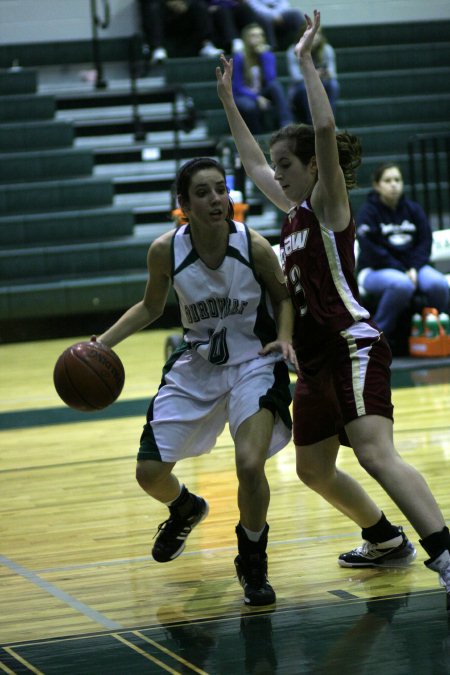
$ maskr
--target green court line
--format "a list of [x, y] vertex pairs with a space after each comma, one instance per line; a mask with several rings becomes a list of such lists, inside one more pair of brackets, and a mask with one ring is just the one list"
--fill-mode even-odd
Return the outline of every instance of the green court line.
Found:
[[32, 409], [16, 411], [11, 411], [0, 413], [0, 430], [8, 430], [31, 427], [47, 426], [60, 424], [64, 424], [92, 422], [113, 419], [120, 417], [128, 417], [141, 416], [144, 421], [149, 403], [150, 397], [147, 398], [119, 401], [101, 411], [89, 412], [80, 412], [67, 407], [53, 407], [37, 409]]
[[[112, 405], [100, 411], [90, 412], [80, 412], [64, 406], [14, 411], [0, 412], [0, 430], [10, 430], [22, 428], [46, 426], [62, 424], [81, 423], [107, 420], [122, 417], [130, 417], [141, 416], [144, 420], [152, 394], [147, 397], [129, 400], [118, 400]], [[450, 359], [433, 359], [421, 361], [399, 360], [392, 365], [392, 388], [399, 388], [421, 386], [426, 386], [426, 372], [442, 368], [442, 384], [449, 381], [449, 371]], [[411, 376], [415, 370], [425, 374], [420, 384], [415, 383]], [[291, 382], [291, 394], [295, 385]]]

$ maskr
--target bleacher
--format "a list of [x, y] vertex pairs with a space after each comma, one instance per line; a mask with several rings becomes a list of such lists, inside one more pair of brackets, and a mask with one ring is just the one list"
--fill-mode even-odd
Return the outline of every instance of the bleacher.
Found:
[[[150, 177], [138, 170], [137, 175], [115, 175], [114, 166], [135, 166], [150, 149], [146, 143], [133, 140], [137, 121], [130, 110], [133, 106], [129, 89], [121, 90], [114, 86], [114, 92], [63, 91], [51, 96], [38, 93], [37, 70], [17, 69], [5, 73], [0, 83], [0, 329], [2, 342], [34, 334], [30, 320], [38, 332], [47, 334], [64, 333], [70, 319], [73, 327], [81, 315], [116, 313], [137, 301], [142, 295], [146, 279], [146, 254], [151, 238], [170, 226], [170, 191], [174, 174], [174, 161], [166, 174], [157, 168]], [[149, 87], [139, 95], [141, 107], [156, 107], [157, 111], [141, 121], [143, 134], [166, 133], [172, 136], [191, 125], [192, 112], [180, 109], [177, 88]], [[158, 149], [159, 156], [172, 157], [176, 151], [181, 157], [212, 150], [200, 139], [195, 147], [176, 148], [172, 142]], [[135, 231], [141, 223], [153, 223], [154, 230], [149, 237], [138, 236]], [[145, 193], [147, 204], [139, 205], [138, 192]], [[164, 192], [162, 204], [154, 195]], [[19, 122], [14, 114], [16, 103], [20, 118]], [[27, 100], [26, 108], [20, 105], [25, 96]]]
[[[39, 85], [39, 68], [56, 63], [77, 64], [87, 56], [86, 44], [0, 46], [0, 165], [0, 341], [17, 338], [16, 324], [25, 326], [19, 334], [26, 337], [29, 321], [41, 321], [51, 333], [51, 327], [97, 313], [120, 312], [142, 296], [146, 275], [146, 250], [153, 239], [171, 226], [170, 211], [174, 204], [170, 190], [179, 162], [200, 154], [218, 156], [221, 143], [230, 141], [228, 127], [216, 93], [215, 74], [216, 59], [170, 59], [156, 78], [141, 80], [136, 94], [125, 81], [107, 91], [50, 91]], [[413, 135], [450, 132], [450, 97], [448, 86], [450, 71], [450, 21], [380, 26], [331, 27], [325, 31], [336, 50], [341, 93], [337, 113], [337, 125], [361, 136], [364, 158], [359, 173], [359, 187], [350, 194], [355, 211], [368, 192], [372, 170], [381, 161], [398, 160], [407, 178], [409, 170], [408, 144]], [[275, 239], [279, 221], [256, 190], [249, 200], [249, 224]], [[103, 45], [104, 60], [127, 59], [128, 46], [122, 42]], [[440, 151], [437, 156], [442, 185], [449, 191], [448, 160]], [[280, 79], [287, 86], [285, 54], [276, 54]], [[447, 246], [438, 266], [446, 273], [450, 273]], [[435, 210], [437, 185], [430, 182], [430, 209]], [[8, 68], [18, 58], [22, 68]], [[437, 228], [449, 225], [433, 221]]]

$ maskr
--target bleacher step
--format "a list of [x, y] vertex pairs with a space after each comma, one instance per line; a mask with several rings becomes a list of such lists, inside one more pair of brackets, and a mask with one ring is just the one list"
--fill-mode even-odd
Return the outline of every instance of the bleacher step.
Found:
[[26, 150], [33, 150], [54, 148], [61, 147], [68, 147], [73, 144], [74, 136], [73, 128], [71, 124], [64, 121], [51, 120], [47, 121], [12, 123], [4, 123], [0, 125], [0, 152], [12, 152]]
[[71, 148], [35, 151], [29, 152], [25, 151], [13, 153], [0, 154], [0, 183], [4, 184], [39, 180], [41, 181], [81, 176], [87, 176], [92, 174], [94, 164], [92, 151], [88, 149], [77, 149]]
[[34, 214], [23, 214], [4, 217], [0, 217], [0, 245], [4, 248], [9, 246], [54, 244], [60, 242], [73, 242], [85, 240], [92, 240], [96, 241], [129, 235], [133, 234], [134, 219], [132, 209], [113, 206], [60, 212]]
[[[94, 149], [94, 160], [97, 167], [108, 164], [144, 162], [146, 164], [151, 164], [154, 159], [169, 161], [179, 159], [188, 159], [199, 156], [214, 156], [216, 152], [216, 144], [209, 139], [192, 142], [185, 142], [177, 148], [170, 144], [163, 146], [150, 143], [146, 144], [136, 144], [132, 147], [126, 146], [121, 146], [98, 148]], [[146, 156], [152, 157], [152, 160], [145, 160]]]
[[111, 181], [90, 177], [82, 179], [73, 179], [43, 182], [24, 183], [4, 185], [0, 185], [0, 215], [28, 213], [44, 213], [50, 211], [88, 207], [111, 205], [113, 197], [113, 187]]

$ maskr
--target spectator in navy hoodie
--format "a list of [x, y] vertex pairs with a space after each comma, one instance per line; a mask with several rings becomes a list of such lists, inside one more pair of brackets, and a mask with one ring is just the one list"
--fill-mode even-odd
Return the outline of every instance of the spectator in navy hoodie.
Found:
[[389, 163], [378, 166], [373, 177], [373, 189], [357, 214], [357, 236], [360, 248], [358, 263], [358, 282], [366, 292], [379, 298], [374, 320], [390, 342], [395, 342], [395, 332], [399, 316], [409, 304], [416, 290], [425, 295], [429, 306], [437, 308], [441, 312], [448, 312], [449, 287], [445, 276], [429, 265], [432, 243], [432, 230], [426, 215], [421, 206], [403, 194], [404, 185], [401, 170], [397, 164]]
[[[234, 55], [233, 79], [232, 83], [234, 96], [238, 108], [248, 127], [253, 134], [268, 132], [292, 122], [292, 116], [284, 89], [277, 79], [275, 55], [267, 43], [264, 31], [259, 24], [253, 23], [245, 27], [242, 33], [244, 47], [243, 51]], [[265, 112], [273, 109], [276, 119], [269, 122], [269, 118]]]

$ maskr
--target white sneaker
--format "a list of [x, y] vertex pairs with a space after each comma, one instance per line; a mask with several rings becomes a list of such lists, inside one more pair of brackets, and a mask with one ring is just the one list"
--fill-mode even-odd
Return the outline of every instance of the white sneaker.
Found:
[[244, 50], [244, 43], [242, 39], [238, 38], [232, 40], [232, 53], [236, 53], [241, 52]]
[[437, 572], [439, 575], [439, 579], [440, 585], [446, 589], [447, 599], [447, 612], [450, 612], [450, 552], [446, 550], [437, 557], [431, 560], [425, 561], [425, 565], [430, 569]]
[[159, 47], [154, 50], [152, 54], [151, 63], [154, 64], [159, 64], [166, 60], [168, 57], [167, 53], [165, 49], [161, 47]]
[[360, 568], [367, 567], [392, 567], [394, 568], [405, 567], [412, 563], [416, 556], [416, 551], [414, 547], [399, 527], [399, 535], [392, 539], [377, 544], [366, 541], [351, 551], [341, 554], [338, 559], [338, 564], [342, 567]]
[[199, 53], [200, 56], [209, 57], [214, 57], [219, 56], [222, 52], [222, 50], [221, 50], [216, 47], [210, 42], [205, 42], [202, 48]]

